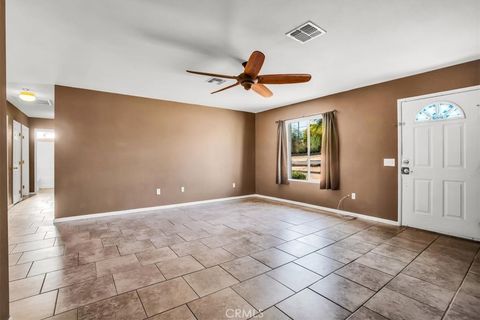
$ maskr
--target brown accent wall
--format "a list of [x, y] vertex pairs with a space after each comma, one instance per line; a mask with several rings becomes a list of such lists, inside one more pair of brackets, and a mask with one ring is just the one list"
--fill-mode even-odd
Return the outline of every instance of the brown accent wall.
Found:
[[9, 295], [8, 272], [8, 231], [7, 208], [7, 172], [6, 123], [6, 74], [5, 51], [5, 0], [0, 0], [0, 320], [7, 320], [9, 317]]
[[30, 176], [30, 193], [35, 191], [35, 134], [35, 129], [54, 129], [54, 119], [33, 118], [29, 118], [30, 132], [29, 130], [30, 135], [29, 144], [29, 152], [30, 156], [29, 160]]
[[7, 100], [7, 121], [8, 119], [7, 128], [7, 157], [8, 175], [7, 179], [8, 191], [8, 205], [12, 204], [13, 200], [13, 188], [12, 184], [13, 174], [13, 122], [14, 120], [30, 128], [29, 117], [9, 102]]
[[[397, 158], [397, 99], [438, 92], [480, 84], [480, 60], [471, 62], [357, 89], [328, 96], [317, 99], [256, 114], [256, 192], [259, 194], [283, 198], [332, 208], [336, 208], [339, 200], [342, 196], [352, 192], [357, 192], [357, 200], [348, 200], [344, 202], [344, 210], [397, 221], [397, 168], [383, 166], [383, 158]], [[337, 116], [340, 141], [340, 150], [341, 190], [335, 191], [320, 190], [318, 184], [299, 182], [292, 182], [288, 185], [279, 186], [275, 184], [276, 134], [276, 120], [295, 118], [328, 111], [333, 109], [338, 110]]]
[[[250, 194], [255, 193], [255, 114], [172, 102], [58, 86], [55, 87], [56, 114], [55, 119], [56, 140], [55, 147], [55, 214], [57, 218], [86, 214], [145, 207]], [[163, 195], [157, 196], [155, 190], [160, 187]], [[180, 186], [185, 186], [185, 193], [180, 192]], [[235, 189], [231, 188], [234, 181], [237, 185]]]

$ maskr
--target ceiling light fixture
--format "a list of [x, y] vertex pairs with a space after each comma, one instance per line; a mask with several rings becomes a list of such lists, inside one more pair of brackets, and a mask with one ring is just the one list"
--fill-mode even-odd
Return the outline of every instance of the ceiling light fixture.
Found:
[[27, 89], [23, 89], [19, 94], [19, 98], [24, 101], [31, 102], [35, 101], [37, 99], [35, 93]]

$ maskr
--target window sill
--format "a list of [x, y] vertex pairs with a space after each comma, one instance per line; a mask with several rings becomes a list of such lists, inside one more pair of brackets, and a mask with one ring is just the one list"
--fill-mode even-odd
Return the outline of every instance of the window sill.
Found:
[[321, 182], [317, 181], [307, 180], [291, 179], [288, 179], [289, 182], [294, 182], [305, 183], [314, 184], [318, 184]]

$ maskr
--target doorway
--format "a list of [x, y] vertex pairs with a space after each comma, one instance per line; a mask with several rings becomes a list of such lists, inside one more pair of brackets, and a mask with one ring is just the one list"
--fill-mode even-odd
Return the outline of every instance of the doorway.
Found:
[[37, 192], [42, 189], [54, 189], [54, 129], [35, 129], [35, 191]]
[[401, 222], [404, 225], [476, 240], [480, 239], [480, 87], [473, 87], [425, 96], [400, 100], [398, 105], [400, 122], [399, 131], [399, 157], [400, 161], [399, 182]]
[[29, 196], [30, 192], [29, 156], [29, 128], [22, 124], [14, 120], [13, 119], [12, 138], [12, 200], [14, 205], [25, 197]]

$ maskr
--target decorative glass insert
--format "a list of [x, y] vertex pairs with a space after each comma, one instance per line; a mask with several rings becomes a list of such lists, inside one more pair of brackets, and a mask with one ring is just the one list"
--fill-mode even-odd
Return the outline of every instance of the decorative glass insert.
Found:
[[458, 106], [452, 103], [448, 102], [437, 102], [424, 107], [421, 111], [417, 113], [416, 118], [416, 122], [435, 121], [443, 120], [458, 119], [465, 118], [465, 115], [462, 109]]

